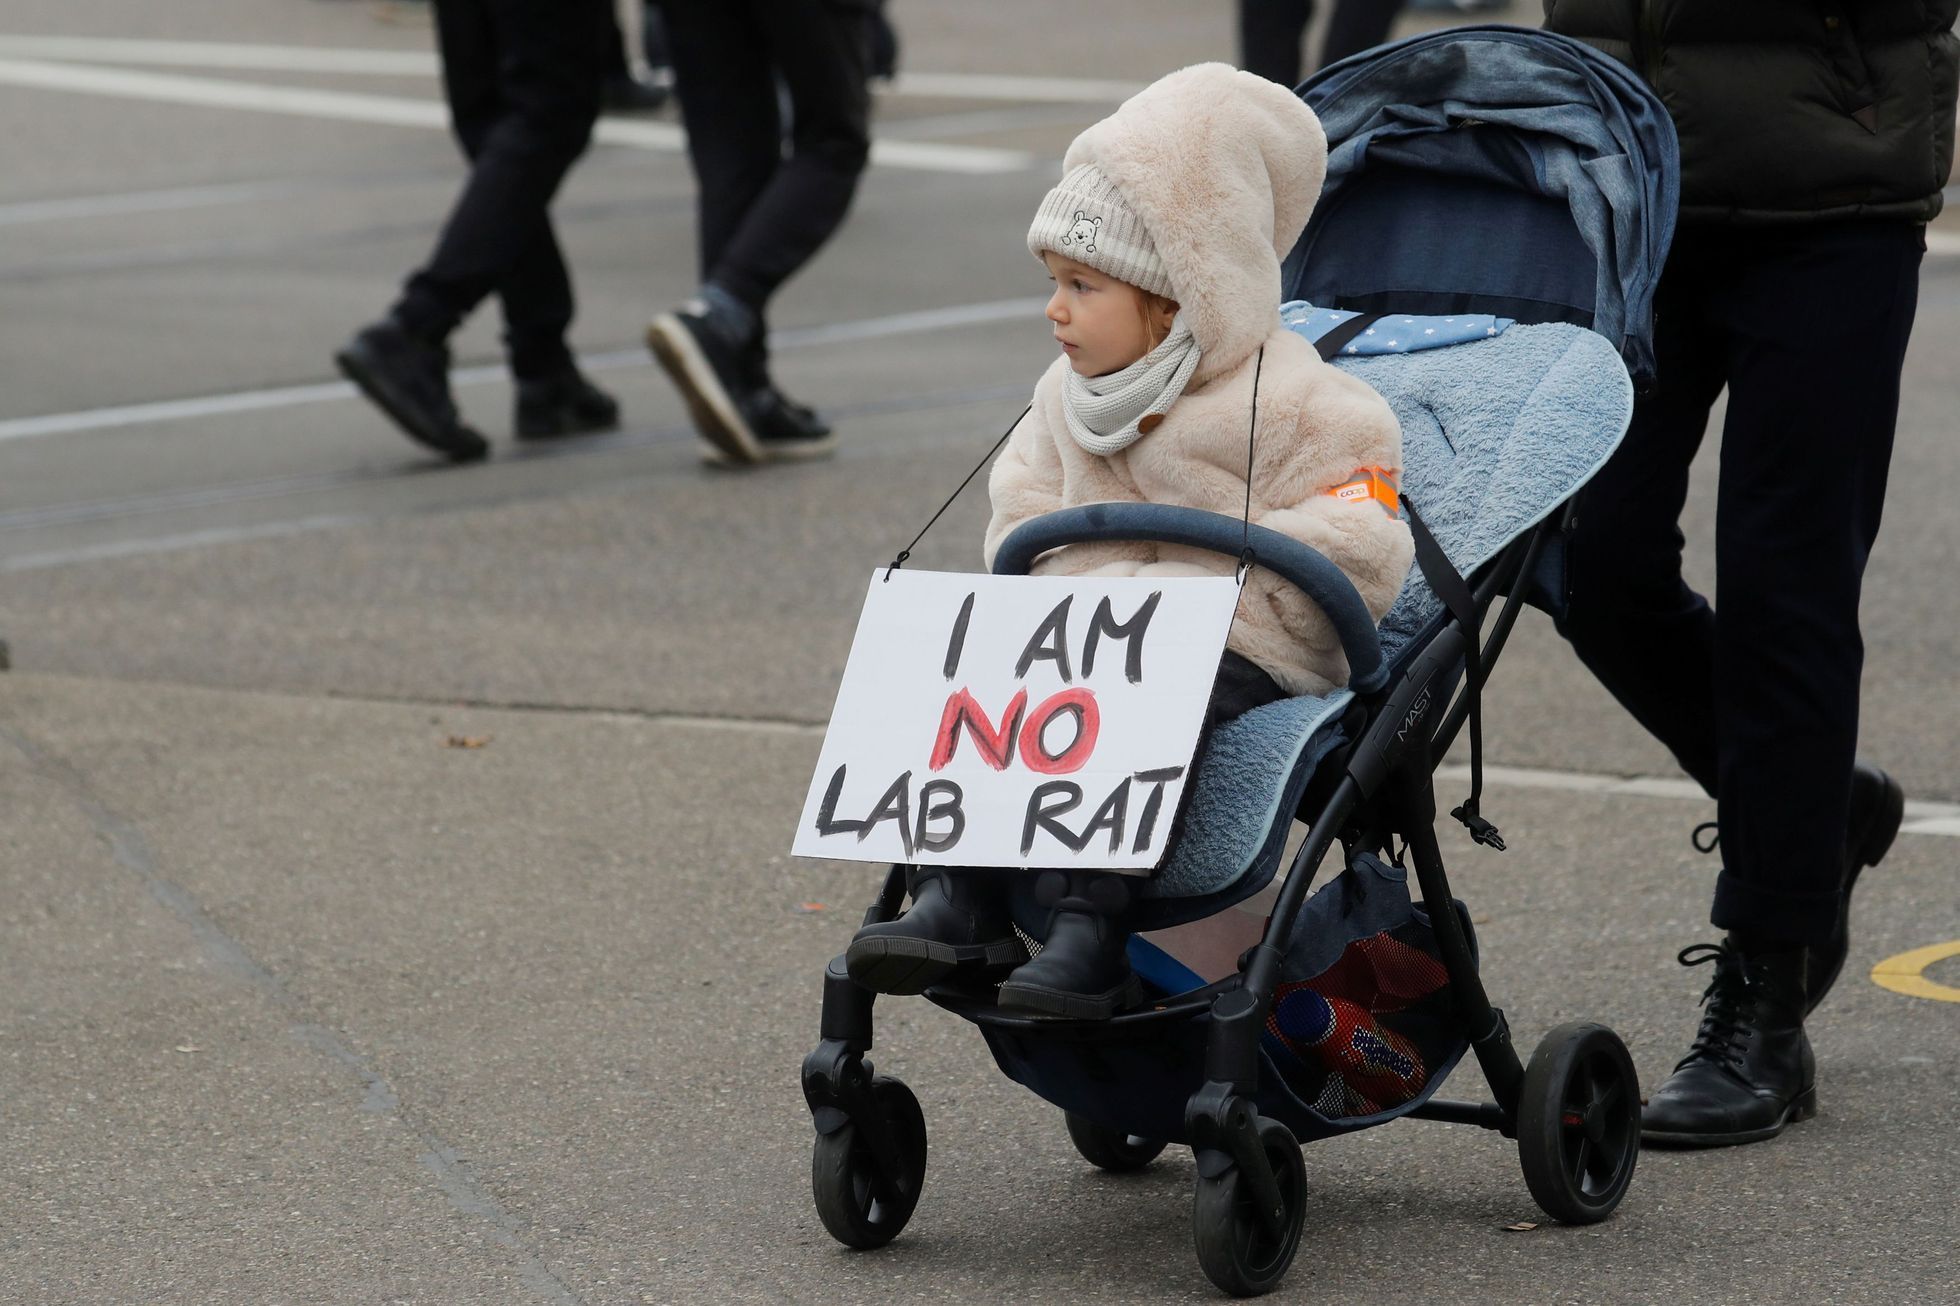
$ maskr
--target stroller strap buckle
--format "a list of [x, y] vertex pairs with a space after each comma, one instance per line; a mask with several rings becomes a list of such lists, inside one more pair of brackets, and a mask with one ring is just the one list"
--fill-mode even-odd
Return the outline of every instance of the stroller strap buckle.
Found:
[[1506, 844], [1497, 826], [1480, 816], [1469, 803], [1453, 808], [1451, 815], [1465, 826], [1474, 842], [1497, 851], [1505, 851]]

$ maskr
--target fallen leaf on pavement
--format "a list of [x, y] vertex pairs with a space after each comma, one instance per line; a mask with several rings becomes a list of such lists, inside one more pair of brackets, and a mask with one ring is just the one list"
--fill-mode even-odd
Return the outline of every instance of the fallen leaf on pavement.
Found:
[[1525, 1232], [1535, 1230], [1538, 1226], [1537, 1222], [1521, 1221], [1504, 1226], [1502, 1231], [1511, 1232]]
[[446, 747], [461, 749], [479, 749], [487, 746], [492, 741], [493, 736], [471, 736], [449, 735], [446, 740]]

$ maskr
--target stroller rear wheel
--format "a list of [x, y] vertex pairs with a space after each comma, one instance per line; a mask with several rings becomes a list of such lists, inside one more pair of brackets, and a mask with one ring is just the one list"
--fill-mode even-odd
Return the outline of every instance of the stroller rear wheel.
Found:
[[896, 1156], [882, 1164], [864, 1127], [872, 1122], [852, 1121], [816, 1140], [812, 1172], [814, 1202], [824, 1226], [841, 1244], [862, 1250], [886, 1246], [904, 1227], [916, 1208], [926, 1167], [928, 1134], [916, 1095], [896, 1077], [875, 1076], [870, 1083], [870, 1099], [887, 1123]]
[[1284, 1208], [1276, 1234], [1260, 1217], [1252, 1187], [1236, 1164], [1217, 1177], [1198, 1180], [1194, 1210], [1194, 1229], [1197, 1255], [1202, 1268], [1215, 1285], [1234, 1296], [1257, 1296], [1273, 1289], [1285, 1274], [1297, 1250], [1303, 1228], [1306, 1192], [1305, 1168], [1299, 1145], [1290, 1131], [1278, 1121], [1262, 1118], [1257, 1125], [1258, 1137], [1276, 1179]]
[[1105, 1127], [1081, 1115], [1069, 1111], [1065, 1115], [1068, 1133], [1079, 1154], [1093, 1165], [1110, 1172], [1133, 1172], [1145, 1168], [1166, 1146], [1166, 1142], [1122, 1133]]
[[1584, 1224], [1602, 1221], [1618, 1206], [1630, 1182], [1639, 1153], [1640, 1115], [1637, 1074], [1624, 1044], [1612, 1030], [1599, 1024], [1575, 1022], [1556, 1027], [1545, 1036], [1527, 1065], [1518, 1107], [1517, 1138], [1524, 1178], [1534, 1199], [1546, 1213], [1565, 1223]]

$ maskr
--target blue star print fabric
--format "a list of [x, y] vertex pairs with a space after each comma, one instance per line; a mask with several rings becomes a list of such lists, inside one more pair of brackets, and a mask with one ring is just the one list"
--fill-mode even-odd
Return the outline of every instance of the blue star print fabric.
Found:
[[[1493, 337], [1512, 325], [1514, 320], [1490, 315], [1408, 316], [1386, 315], [1341, 349], [1342, 356], [1397, 354], [1442, 347]], [[1360, 315], [1353, 311], [1318, 308], [1304, 301], [1290, 301], [1280, 306], [1282, 325], [1313, 342], [1339, 324]]]

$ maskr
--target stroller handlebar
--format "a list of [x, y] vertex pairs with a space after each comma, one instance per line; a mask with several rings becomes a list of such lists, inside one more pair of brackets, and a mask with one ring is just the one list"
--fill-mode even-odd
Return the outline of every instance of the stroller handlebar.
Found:
[[1221, 514], [1175, 505], [1148, 503], [1102, 503], [1065, 508], [1021, 523], [1003, 542], [992, 564], [995, 574], [1025, 575], [1040, 555], [1069, 544], [1132, 541], [1178, 544], [1238, 558], [1249, 548], [1254, 565], [1263, 566], [1305, 593], [1327, 616], [1339, 638], [1350, 669], [1350, 688], [1363, 693], [1378, 689], [1387, 678], [1377, 627], [1355, 588], [1340, 568], [1312, 547], [1276, 531]]

